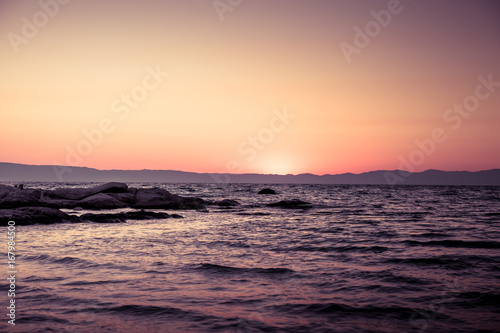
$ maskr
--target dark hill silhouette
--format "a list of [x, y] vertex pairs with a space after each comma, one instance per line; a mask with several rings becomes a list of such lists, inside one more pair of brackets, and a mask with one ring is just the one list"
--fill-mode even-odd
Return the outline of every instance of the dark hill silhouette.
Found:
[[188, 172], [168, 170], [101, 170], [83, 167], [40, 166], [0, 162], [0, 182], [16, 181], [21, 182], [37, 181], [50, 182], [169, 182], [192, 183], [250, 183], [273, 184], [286, 183], [309, 184], [390, 184], [387, 179], [398, 179], [394, 184], [415, 185], [500, 185], [500, 169], [495, 169], [475, 172], [428, 170], [416, 173], [411, 173], [394, 170], [390, 171], [383, 170], [366, 172], [358, 174], [348, 173], [332, 175], [316, 175], [310, 174], [288, 175], [240, 174], [213, 174]]

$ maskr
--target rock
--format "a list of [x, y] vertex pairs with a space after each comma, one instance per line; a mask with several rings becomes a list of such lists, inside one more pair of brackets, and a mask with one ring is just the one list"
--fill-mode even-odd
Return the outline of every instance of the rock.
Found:
[[87, 197], [77, 202], [77, 205], [85, 209], [109, 209], [124, 208], [128, 206], [128, 205], [114, 198], [107, 194], [103, 193], [100, 193]]
[[239, 206], [240, 204], [238, 201], [229, 199], [224, 199], [224, 200], [217, 202], [215, 202], [215, 204], [221, 207], [230, 207]]
[[153, 212], [142, 210], [138, 211], [126, 212], [125, 215], [126, 219], [137, 220], [159, 219], [163, 219], [173, 217], [173, 215], [169, 215], [168, 213], [162, 212]]
[[134, 203], [135, 195], [137, 191], [137, 189], [133, 188], [129, 188], [126, 192], [122, 193], [108, 193], [106, 194], [128, 205], [132, 205]]
[[45, 207], [22, 207], [24, 208], [8, 209], [0, 209], [0, 225], [7, 225], [7, 222], [12, 220], [18, 225], [29, 225], [38, 223], [45, 224], [49, 224], [61, 222], [78, 222], [79, 220], [77, 216], [69, 215], [57, 209]]
[[276, 194], [276, 191], [272, 189], [268, 188], [265, 188], [261, 190], [256, 194]]
[[[46, 196], [43, 192], [42, 195], [39, 206], [49, 207], [54, 208], [56, 208], [61, 209], [59, 208], [73, 209], [78, 207], [78, 201], [74, 200], [62, 199], [51, 199]], [[81, 206], [80, 209], [82, 209]]]
[[106, 223], [122, 223], [126, 222], [125, 217], [123, 213], [113, 214], [100, 214], [88, 213], [80, 216], [80, 221], [85, 222]]
[[0, 184], [0, 200], [2, 200], [11, 193], [15, 191], [17, 190], [11, 186], [7, 186], [7, 185]]
[[179, 201], [180, 197], [172, 194], [168, 191], [164, 189], [156, 188], [152, 188], [150, 189], [138, 189], [135, 196], [133, 205], [134, 207], [151, 208], [162, 208], [163, 206], [175, 201]]
[[290, 209], [308, 209], [313, 207], [310, 203], [302, 201], [298, 199], [293, 199], [291, 200], [285, 200], [274, 203], [268, 204], [269, 207], [292, 208]]
[[32, 206], [40, 206], [42, 190], [29, 189], [21, 190], [18, 188], [11, 187], [7, 188], [0, 188], [0, 208], [14, 208]]
[[125, 183], [110, 182], [96, 187], [90, 188], [59, 188], [52, 191], [46, 191], [49, 198], [54, 199], [80, 200], [93, 195], [100, 193], [123, 193], [127, 191], [128, 187]]
[[59, 188], [55, 190], [41, 190], [27, 189], [21, 190], [13, 186], [0, 185], [0, 209], [9, 209], [23, 207], [38, 207], [61, 208], [73, 209], [79, 207], [87, 209], [110, 209], [130, 207], [135, 208], [189, 209], [204, 209], [205, 201], [199, 198], [193, 198], [183, 197], [172, 194], [164, 189], [155, 188], [149, 189], [139, 189], [129, 188], [125, 183], [108, 183], [92, 188]]
[[[41, 206], [44, 206], [56, 208], [64, 208], [73, 209], [79, 207], [90, 209], [105, 209], [122, 208], [130, 206], [134, 201], [136, 189], [129, 189], [124, 193], [116, 193], [112, 192], [95, 194], [80, 200], [59, 199], [55, 197], [50, 193], [43, 192], [41, 199]], [[99, 199], [103, 199], [103, 202], [99, 202]]]
[[125, 220], [150, 220], [155, 219], [178, 218], [182, 218], [182, 216], [176, 214], [170, 215], [168, 213], [160, 212], [152, 212], [141, 210], [139, 211], [135, 211], [123, 213], [97, 214], [92, 213], [84, 214], [80, 217], [80, 221], [85, 221], [101, 223], [122, 223], [127, 221]]
[[237, 213], [237, 215], [246, 216], [267, 216], [271, 215], [270, 213], [258, 212], [244, 212], [240, 213]]
[[203, 209], [204, 207], [202, 199], [196, 198], [187, 198], [172, 194], [165, 189], [155, 188], [149, 189], [138, 189], [134, 201], [133, 208], [150, 208], [173, 209]]

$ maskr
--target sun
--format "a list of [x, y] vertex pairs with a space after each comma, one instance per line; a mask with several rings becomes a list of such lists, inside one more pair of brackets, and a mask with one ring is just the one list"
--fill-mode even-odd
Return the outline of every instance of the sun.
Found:
[[264, 159], [259, 163], [258, 168], [260, 173], [267, 174], [273, 174], [284, 175], [293, 173], [294, 169], [294, 166], [289, 159], [278, 157], [270, 157], [265, 159]]

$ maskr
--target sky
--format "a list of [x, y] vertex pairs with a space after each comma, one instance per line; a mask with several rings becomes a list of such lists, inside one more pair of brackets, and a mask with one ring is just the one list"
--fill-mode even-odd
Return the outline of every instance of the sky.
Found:
[[330, 174], [402, 169], [412, 171], [432, 169], [473, 171], [500, 168], [500, 19], [500, 2], [493, 0], [404, 0], [400, 1], [320, 0], [192, 0], [186, 1], [156, 0], [74, 0], [0, 1], [0, 161], [28, 164], [82, 166], [104, 169], [158, 169], [218, 173]]

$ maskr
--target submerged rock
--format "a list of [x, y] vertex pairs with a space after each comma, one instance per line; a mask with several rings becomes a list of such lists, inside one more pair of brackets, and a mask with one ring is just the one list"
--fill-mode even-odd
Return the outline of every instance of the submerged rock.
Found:
[[174, 217], [182, 216], [175, 214], [170, 215], [170, 214], [163, 212], [153, 212], [142, 210], [138, 211], [136, 211], [128, 212], [124, 213], [126, 219], [137, 220], [158, 219], [162, 219]]
[[224, 200], [217, 202], [213, 203], [221, 207], [230, 207], [239, 206], [240, 204], [238, 201], [229, 199], [224, 199]]
[[268, 188], [263, 188], [265, 189], [261, 189], [257, 194], [276, 194], [276, 191], [272, 189]]
[[83, 222], [107, 223], [125, 223], [126, 221], [123, 213], [113, 214], [102, 214], [88, 213], [80, 216], [80, 221]]
[[291, 200], [285, 200], [274, 203], [268, 204], [269, 207], [292, 208], [290, 209], [308, 209], [313, 207], [311, 203], [302, 201], [298, 199], [293, 199]]
[[270, 213], [260, 212], [240, 212], [242, 213], [237, 213], [237, 215], [246, 216], [267, 216], [271, 215]]
[[162, 212], [152, 212], [142, 210], [136, 211], [123, 213], [119, 213], [113, 214], [114, 213], [104, 214], [95, 214], [93, 213], [83, 214], [80, 218], [81, 221], [85, 221], [101, 223], [122, 223], [127, 221], [125, 220], [150, 220], [155, 219], [178, 218], [183, 218], [182, 216], [175, 214], [170, 215], [170, 214]]

